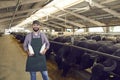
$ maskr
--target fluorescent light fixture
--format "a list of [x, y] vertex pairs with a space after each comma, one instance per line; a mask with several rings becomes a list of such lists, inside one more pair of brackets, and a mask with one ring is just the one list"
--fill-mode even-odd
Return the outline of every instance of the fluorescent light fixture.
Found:
[[74, 32], [79, 32], [77, 33], [81, 32], [84, 32], [84, 29], [79, 29]]
[[40, 18], [36, 15], [31, 15], [30, 18], [32, 20], [38, 20]]
[[115, 26], [113, 30], [113, 32], [120, 32], [120, 26]]
[[93, 1], [94, 0], [84, 0], [90, 4], [90, 6], [94, 6]]
[[56, 11], [61, 11], [53, 6], [55, 6], [59, 8], [60, 8], [64, 9], [77, 4], [82, 2], [86, 0], [53, 0], [53, 1], [41, 9], [36, 12], [36, 13], [32, 15], [28, 18], [16, 26], [14, 27], [21, 27], [23, 25], [30, 23], [35, 20], [41, 19], [46, 16], [50, 16], [52, 14], [58, 12]]
[[89, 28], [89, 32], [104, 32], [103, 28], [101, 27], [92, 27], [94, 28]]
[[43, 17], [46, 16], [43, 12], [37, 12], [34, 14], [32, 14], [38, 18], [38, 19]]
[[29, 30], [25, 30], [25, 32], [30, 33], [28, 32], [32, 32]]
[[55, 32], [55, 30], [52, 30], [52, 32]]

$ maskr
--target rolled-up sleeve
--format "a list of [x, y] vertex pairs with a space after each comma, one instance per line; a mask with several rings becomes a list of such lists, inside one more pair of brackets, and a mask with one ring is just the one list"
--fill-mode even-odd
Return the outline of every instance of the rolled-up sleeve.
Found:
[[43, 43], [46, 43], [46, 48], [49, 49], [50, 44], [45, 34], [43, 32], [42, 36], [43, 40]]
[[29, 35], [26, 35], [23, 46], [24, 50], [27, 51], [28, 49], [29, 37]]

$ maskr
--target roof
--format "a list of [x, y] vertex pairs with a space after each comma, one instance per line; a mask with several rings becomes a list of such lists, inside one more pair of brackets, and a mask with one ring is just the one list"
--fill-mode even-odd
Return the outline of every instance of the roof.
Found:
[[[80, 2], [76, 3], [76, 4], [64, 9], [59, 9], [61, 10], [57, 12], [52, 15], [48, 16], [48, 18], [43, 24], [43, 25], [48, 27], [57, 29], [62, 28], [74, 28], [72, 27], [78, 28], [95, 27], [104, 27], [115, 26], [120, 25], [120, 0], [92, 0], [92, 3], [87, 2], [87, 0], [83, 0], [83, 2]], [[18, 24], [22, 21], [24, 20], [31, 15], [41, 8], [48, 4], [48, 3], [52, 1], [53, 0], [0, 0], [0, 22], [1, 26], [0, 27], [3, 28], [5, 27], [6, 28], [17, 25]], [[46, 17], [42, 18], [45, 19]]]

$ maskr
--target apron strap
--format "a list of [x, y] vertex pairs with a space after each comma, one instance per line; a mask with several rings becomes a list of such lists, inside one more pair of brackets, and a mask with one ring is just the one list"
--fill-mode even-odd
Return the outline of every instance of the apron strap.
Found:
[[33, 38], [33, 31], [31, 34], [31, 41]]
[[[31, 41], [33, 38], [33, 31], [31, 34]], [[39, 38], [42, 38], [40, 33], [38, 33]]]

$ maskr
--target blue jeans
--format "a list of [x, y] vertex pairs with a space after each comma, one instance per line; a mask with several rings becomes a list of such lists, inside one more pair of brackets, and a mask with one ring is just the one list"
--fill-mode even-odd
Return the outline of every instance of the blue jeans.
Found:
[[[43, 80], [49, 80], [48, 76], [48, 72], [46, 71], [45, 71], [41, 72], [41, 73]], [[30, 72], [31, 80], [36, 80], [36, 72]]]

